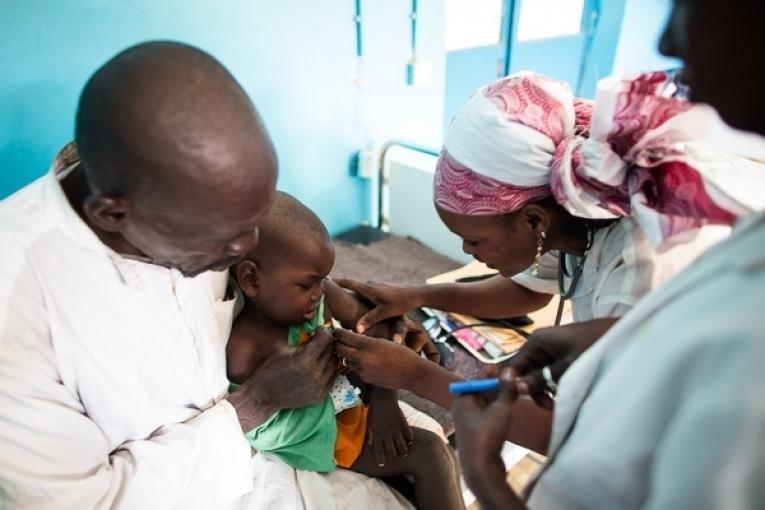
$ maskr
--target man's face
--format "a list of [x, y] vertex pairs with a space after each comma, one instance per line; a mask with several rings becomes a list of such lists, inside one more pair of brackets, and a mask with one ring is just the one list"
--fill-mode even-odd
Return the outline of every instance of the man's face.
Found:
[[683, 81], [690, 86], [692, 100], [707, 103], [715, 107], [726, 122], [736, 128], [755, 131], [765, 135], [765, 112], [762, 92], [765, 88], [765, 70], [761, 64], [765, 30], [761, 27], [765, 2], [750, 0], [733, 0], [723, 3], [713, 0], [675, 0], [672, 7], [672, 13], [660, 43], [660, 51], [667, 56], [678, 57], [684, 61]]
[[261, 200], [254, 199], [249, 210], [234, 211], [226, 209], [226, 203], [221, 203], [221, 210], [214, 214], [208, 215], [196, 222], [194, 217], [182, 218], [167, 218], [165, 223], [133, 221], [122, 233], [126, 240], [146, 254], [146, 260], [152, 263], [177, 269], [186, 276], [194, 276], [209, 270], [222, 270], [243, 260], [244, 256], [255, 248], [258, 242], [258, 224], [268, 210], [271, 200], [270, 196]]
[[126, 240], [146, 256], [139, 258], [155, 264], [178, 269], [186, 276], [194, 276], [208, 270], [223, 270], [243, 260], [246, 254], [254, 250], [258, 242], [258, 226], [273, 201], [275, 188], [276, 169], [260, 167], [259, 178], [248, 187], [219, 194], [213, 185], [202, 194], [190, 194], [180, 193], [178, 200], [163, 202], [156, 206], [134, 207], [121, 232]]

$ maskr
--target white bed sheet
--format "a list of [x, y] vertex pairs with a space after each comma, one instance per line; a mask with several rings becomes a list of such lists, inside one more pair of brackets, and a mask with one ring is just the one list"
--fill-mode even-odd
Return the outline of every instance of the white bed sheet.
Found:
[[[295, 470], [276, 458], [258, 454], [253, 457], [254, 484], [253, 491], [243, 498], [241, 509], [246, 510], [279, 509], [318, 510], [361, 510], [394, 509], [409, 510], [414, 508], [408, 501], [382, 481], [345, 469], [339, 469], [327, 474]], [[398, 402], [410, 425], [426, 429], [438, 434], [446, 441], [442, 428], [434, 419], [420, 412], [403, 402]]]

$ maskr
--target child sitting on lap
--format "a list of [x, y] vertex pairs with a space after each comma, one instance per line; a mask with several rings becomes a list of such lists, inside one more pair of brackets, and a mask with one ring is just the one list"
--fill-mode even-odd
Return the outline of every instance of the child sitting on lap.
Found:
[[[338, 373], [329, 396], [320, 403], [300, 408], [281, 410], [246, 435], [253, 448], [266, 455], [276, 456], [295, 469], [323, 472], [332, 471], [336, 465], [375, 477], [409, 475], [414, 478], [416, 505], [422, 509], [464, 508], [454, 457], [448, 445], [432, 432], [409, 427], [398, 405], [396, 392], [371, 386], [365, 387], [363, 403], [355, 386], [365, 386], [351, 373], [345, 375]], [[256, 250], [232, 269], [236, 283], [246, 298], [227, 347], [227, 363], [229, 380], [241, 384], [278, 350], [292, 348], [310, 339], [319, 327], [331, 326], [333, 317], [343, 325], [352, 326], [365, 310], [355, 298], [326, 278], [334, 265], [334, 250], [329, 234], [319, 218], [296, 199], [278, 192], [274, 204], [260, 227], [260, 242]], [[345, 368], [338, 362], [338, 372]]]

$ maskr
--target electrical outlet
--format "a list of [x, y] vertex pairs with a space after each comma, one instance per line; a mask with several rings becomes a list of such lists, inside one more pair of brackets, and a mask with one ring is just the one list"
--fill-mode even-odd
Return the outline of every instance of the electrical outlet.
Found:
[[353, 159], [356, 163], [356, 170], [355, 175], [361, 178], [370, 179], [374, 177], [378, 169], [377, 152], [371, 149], [365, 149], [358, 152]]
[[428, 85], [432, 78], [433, 66], [431, 61], [426, 59], [412, 58], [407, 64], [407, 74], [406, 78], [407, 84], [415, 87]]

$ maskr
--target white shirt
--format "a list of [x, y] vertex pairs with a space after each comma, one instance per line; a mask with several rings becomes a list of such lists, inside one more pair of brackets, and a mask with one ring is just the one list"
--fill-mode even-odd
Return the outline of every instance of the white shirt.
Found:
[[[684, 268], [712, 245], [726, 237], [731, 232], [728, 227], [707, 226], [699, 230], [692, 239], [659, 253], [651, 245], [645, 233], [634, 219], [623, 218], [595, 232], [591, 247], [582, 267], [582, 274], [571, 300], [573, 320], [577, 322], [606, 317], [620, 317], [635, 306], [642, 297]], [[559, 294], [558, 280], [559, 260], [560, 252], [550, 250], [541, 257], [538, 275], [534, 276], [530, 269], [513, 277], [513, 281], [533, 291], [548, 294]], [[567, 265], [570, 275], [582, 258], [567, 255]], [[566, 276], [563, 288], [568, 289], [572, 280]]]
[[[70, 145], [61, 152], [50, 173], [0, 203], [0, 463], [0, 508], [59, 509], [154, 508], [205, 509], [240, 508], [245, 509], [293, 508], [309, 510], [411, 508], [408, 502], [380, 480], [341, 468], [329, 474], [298, 471], [260, 455], [252, 456], [232, 406], [224, 399], [227, 391], [225, 348], [231, 325], [234, 300], [224, 301], [227, 273], [207, 273], [188, 279], [176, 271], [123, 258], [102, 244], [71, 208], [55, 176], [77, 157]], [[438, 432], [438, 424], [414, 409], [404, 409], [410, 424]]]
[[224, 301], [226, 273], [208, 273], [186, 279], [177, 271], [124, 259], [101, 243], [69, 205], [53, 171], [0, 203], [0, 459], [0, 488], [14, 508], [125, 508], [220, 507], [252, 489], [251, 451], [232, 406], [222, 399], [226, 394], [225, 347], [231, 322], [232, 302]]
[[683, 273], [642, 301], [568, 369], [559, 385], [548, 463], [534, 488], [528, 503], [531, 508], [654, 508], [658, 509], [753, 508], [762, 506], [765, 496], [765, 318], [765, 212], [743, 220], [730, 239], [711, 249]]

